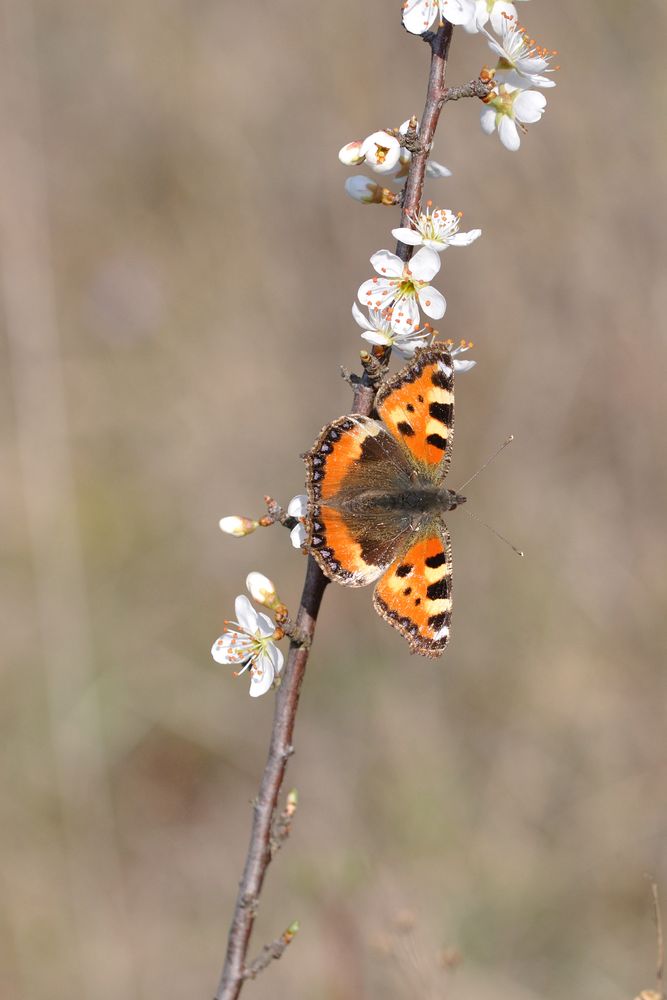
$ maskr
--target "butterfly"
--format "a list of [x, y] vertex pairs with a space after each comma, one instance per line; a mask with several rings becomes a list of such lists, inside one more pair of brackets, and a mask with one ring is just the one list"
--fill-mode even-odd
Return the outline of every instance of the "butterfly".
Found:
[[467, 499], [443, 485], [451, 460], [454, 408], [454, 365], [448, 347], [440, 342], [418, 350], [412, 360], [382, 384], [374, 401], [378, 419], [356, 414], [341, 417], [324, 427], [310, 451], [304, 457], [307, 467], [306, 546], [328, 579], [356, 588], [376, 581], [373, 600], [376, 611], [408, 640], [412, 651], [432, 658], [442, 653], [449, 639], [452, 603], [452, 569], [451, 542], [443, 516]]

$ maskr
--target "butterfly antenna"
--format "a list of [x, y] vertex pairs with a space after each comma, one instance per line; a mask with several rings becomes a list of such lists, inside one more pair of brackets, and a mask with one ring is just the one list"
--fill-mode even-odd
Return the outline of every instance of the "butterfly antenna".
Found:
[[484, 463], [472, 476], [457, 489], [457, 492], [461, 492], [466, 487], [484, 470], [491, 464], [494, 460], [514, 439], [514, 435], [510, 435], [497, 449]]
[[466, 512], [470, 517], [488, 529], [498, 538], [509, 546], [518, 556], [523, 557], [524, 553], [511, 543], [508, 539], [487, 523], [480, 518], [466, 506], [459, 508]]

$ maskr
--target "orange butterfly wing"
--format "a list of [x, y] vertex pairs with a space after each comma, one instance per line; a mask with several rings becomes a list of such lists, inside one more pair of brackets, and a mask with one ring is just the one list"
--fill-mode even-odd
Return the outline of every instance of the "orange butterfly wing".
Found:
[[415, 359], [382, 385], [377, 395], [376, 406], [379, 417], [397, 440], [401, 442], [415, 460], [431, 468], [438, 467], [439, 478], [444, 478], [450, 461], [454, 418], [454, 367], [447, 345], [437, 343], [416, 353]]
[[419, 539], [392, 563], [377, 584], [374, 593], [374, 605], [378, 613], [407, 639], [413, 652], [432, 657], [440, 655], [449, 641], [452, 603], [451, 581], [452, 575], [451, 542], [447, 530], [443, 524], [438, 534], [430, 534]]

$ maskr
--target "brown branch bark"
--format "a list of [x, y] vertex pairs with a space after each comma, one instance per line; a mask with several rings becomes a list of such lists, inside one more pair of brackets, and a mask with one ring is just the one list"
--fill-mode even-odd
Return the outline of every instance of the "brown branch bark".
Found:
[[[246, 979], [260, 969], [247, 965], [247, 953], [265, 875], [272, 856], [271, 833], [273, 819], [289, 758], [293, 752], [292, 740], [300, 693], [310, 649], [292, 641], [281, 684], [277, 691], [269, 752], [254, 809], [249, 845], [229, 934], [225, 961], [215, 1000], [237, 1000]], [[419, 133], [424, 149], [413, 155], [406, 182], [401, 225], [409, 225], [408, 215], [419, 213], [428, 154], [446, 96], [445, 77], [447, 57], [453, 29], [446, 21], [441, 29], [425, 37], [431, 48], [431, 64], [426, 102]], [[301, 635], [312, 641], [322, 598], [328, 581], [310, 555], [296, 625]], [[374, 404], [375, 387], [369, 383], [368, 372], [355, 387], [352, 412], [369, 416]], [[397, 253], [404, 261], [409, 259], [412, 248], [399, 243]]]
[[[413, 153], [404, 191], [400, 227], [410, 227], [410, 219], [419, 213], [423, 191], [426, 166], [433, 139], [447, 94], [445, 76], [449, 49], [454, 27], [447, 21], [437, 32], [424, 36], [431, 48], [431, 61], [426, 101], [419, 128], [420, 151]], [[396, 253], [404, 262], [409, 260], [414, 248], [398, 241]]]

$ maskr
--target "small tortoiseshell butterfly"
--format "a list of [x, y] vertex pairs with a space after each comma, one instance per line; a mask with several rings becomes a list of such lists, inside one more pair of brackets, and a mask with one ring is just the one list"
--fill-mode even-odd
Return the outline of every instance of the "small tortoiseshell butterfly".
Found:
[[308, 506], [306, 518], [307, 547], [327, 577], [347, 586], [363, 586], [379, 579], [374, 592], [374, 605], [379, 614], [406, 637], [413, 652], [432, 657], [441, 654], [449, 639], [452, 602], [451, 577], [451, 544], [443, 515], [467, 499], [443, 486], [451, 458], [454, 406], [454, 365], [447, 346], [437, 343], [417, 351], [413, 360], [382, 384], [376, 398], [377, 419], [353, 414], [339, 418], [324, 428], [306, 457]]

